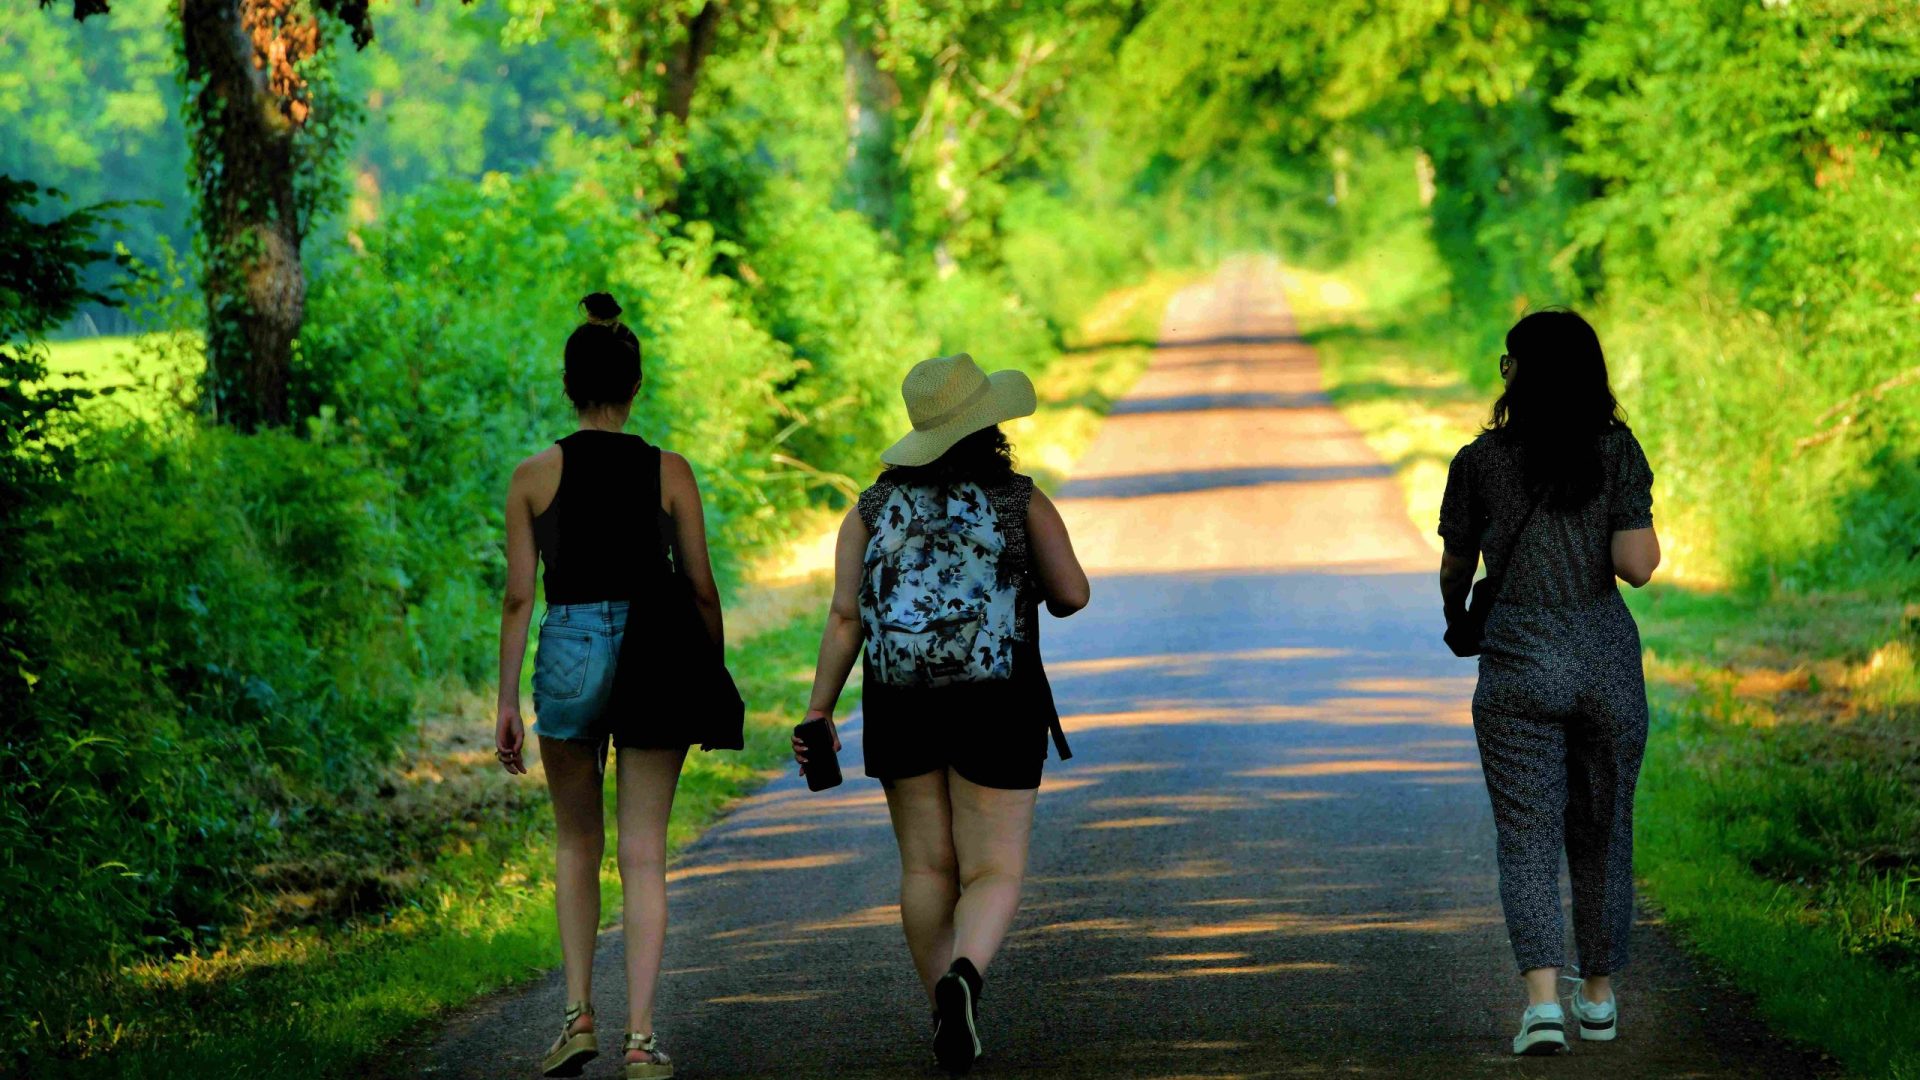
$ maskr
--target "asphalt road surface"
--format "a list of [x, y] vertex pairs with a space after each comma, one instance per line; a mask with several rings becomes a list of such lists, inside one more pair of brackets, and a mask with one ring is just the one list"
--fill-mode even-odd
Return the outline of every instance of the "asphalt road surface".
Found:
[[[1544, 1060], [1506, 1054], [1523, 998], [1498, 908], [1492, 826], [1469, 721], [1474, 669], [1441, 646], [1434, 555], [1410, 523], [1391, 473], [1325, 399], [1313, 350], [1295, 338], [1273, 263], [1247, 259], [1172, 301], [1153, 366], [1116, 409], [1059, 500], [1094, 582], [1092, 606], [1066, 622], [1044, 619], [1045, 654], [1076, 757], [1050, 764], [1039, 802], [1025, 905], [982, 997], [983, 1077], [1233, 1078], [1319, 1076], [1797, 1077], [1824, 1072], [1815, 1060], [1771, 1038], [1733, 994], [1699, 972], [1649, 917], [1635, 929], [1635, 963], [1619, 977], [1621, 1038]], [[925, 1006], [896, 921], [897, 863], [880, 786], [860, 775], [856, 721], [848, 735], [847, 785], [815, 796], [789, 775], [745, 802], [675, 863], [658, 1028], [683, 1077], [934, 1078]], [[529, 1078], [563, 1011], [558, 972], [531, 987], [485, 1000], [403, 1049], [401, 1075]], [[625, 1000], [617, 931], [602, 936], [596, 982], [607, 1043], [616, 1047]], [[590, 1064], [587, 1076], [618, 1076], [618, 1053]]]

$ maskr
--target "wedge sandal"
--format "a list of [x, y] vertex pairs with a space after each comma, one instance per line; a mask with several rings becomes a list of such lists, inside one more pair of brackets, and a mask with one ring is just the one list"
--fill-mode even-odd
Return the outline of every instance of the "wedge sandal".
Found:
[[559, 1036], [542, 1061], [542, 1075], [548, 1077], [571, 1077], [579, 1075], [587, 1062], [598, 1055], [597, 1034], [593, 1031], [573, 1032], [572, 1027], [580, 1018], [594, 1015], [590, 1003], [581, 1002], [568, 1005]]
[[656, 1033], [628, 1033], [625, 1043], [625, 1050], [629, 1052], [637, 1051], [647, 1055], [648, 1061], [626, 1060], [624, 1064], [624, 1080], [662, 1080], [674, 1076], [674, 1067], [669, 1057], [658, 1049], [658, 1039]]

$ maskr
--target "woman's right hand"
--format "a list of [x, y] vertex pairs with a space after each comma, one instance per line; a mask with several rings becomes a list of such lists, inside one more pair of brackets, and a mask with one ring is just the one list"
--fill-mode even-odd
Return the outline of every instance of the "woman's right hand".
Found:
[[509, 774], [520, 775], [528, 772], [523, 757], [525, 730], [517, 701], [499, 705], [496, 727], [496, 758]]
[[[836, 754], [841, 751], [842, 745], [837, 732], [837, 726], [829, 714], [817, 709], [808, 711], [802, 722], [806, 723], [818, 718], [826, 719], [829, 731], [832, 736], [832, 748]], [[800, 766], [799, 773], [802, 777], [806, 775], [806, 759], [805, 755], [806, 745], [796, 731], [791, 738], [794, 759]]]

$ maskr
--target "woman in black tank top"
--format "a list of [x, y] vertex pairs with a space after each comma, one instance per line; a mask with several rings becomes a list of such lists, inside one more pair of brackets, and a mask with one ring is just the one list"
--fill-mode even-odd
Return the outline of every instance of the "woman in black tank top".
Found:
[[640, 345], [611, 296], [600, 292], [582, 301], [590, 318], [567, 340], [564, 387], [578, 413], [580, 429], [518, 465], [513, 474], [506, 509], [507, 580], [502, 614], [496, 755], [509, 773], [526, 773], [519, 688], [534, 598], [536, 565], [544, 562], [547, 611], [542, 620], [533, 681], [537, 734], [557, 825], [556, 901], [569, 1001], [562, 1030], [542, 1061], [546, 1076], [574, 1075], [600, 1050], [591, 995], [592, 960], [600, 912], [599, 869], [603, 852], [603, 778], [609, 741], [617, 747], [618, 825], [629, 1005], [624, 1074], [629, 1079], [672, 1076], [674, 1068], [655, 1040], [652, 1009], [665, 934], [664, 865], [667, 821], [688, 745], [739, 747], [738, 718], [730, 731], [718, 730], [714, 710], [665, 705], [657, 685], [633, 686], [630, 657], [616, 698], [614, 677], [628, 633], [646, 636], [646, 654], [662, 639], [706, 637], [716, 666], [723, 636], [721, 608], [709, 562], [700, 495], [686, 459], [622, 432], [641, 379]]

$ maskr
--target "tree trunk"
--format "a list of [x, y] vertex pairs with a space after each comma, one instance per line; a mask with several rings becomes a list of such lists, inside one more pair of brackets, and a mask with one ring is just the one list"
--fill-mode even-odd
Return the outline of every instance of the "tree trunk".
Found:
[[204, 247], [208, 380], [217, 419], [246, 431], [288, 423], [288, 381], [292, 344], [302, 325], [305, 293], [296, 192], [295, 132], [307, 109], [292, 64], [318, 47], [318, 25], [293, 22], [290, 0], [178, 0], [187, 80], [194, 93], [187, 106], [196, 185], [198, 223]]
[[843, 61], [848, 132], [846, 183], [850, 203], [878, 230], [891, 232], [896, 224], [899, 171], [895, 150], [895, 113], [901, 101], [899, 87], [892, 73], [880, 67], [871, 40], [857, 30], [850, 19], [842, 32]]
[[665, 60], [666, 71], [662, 113], [675, 119], [683, 131], [690, 115], [691, 102], [698, 84], [701, 68], [714, 47], [722, 6], [720, 0], [709, 0], [684, 26], [684, 36], [669, 53]]
[[653, 85], [658, 87], [658, 99], [645, 115], [644, 139], [656, 152], [655, 167], [665, 170], [656, 206], [661, 213], [672, 214], [676, 211], [678, 185], [684, 170], [686, 129], [704, 63], [714, 49], [726, 0], [708, 0], [692, 17], [674, 16], [663, 22], [640, 20], [641, 32], [635, 54], [639, 92], [645, 95]]

